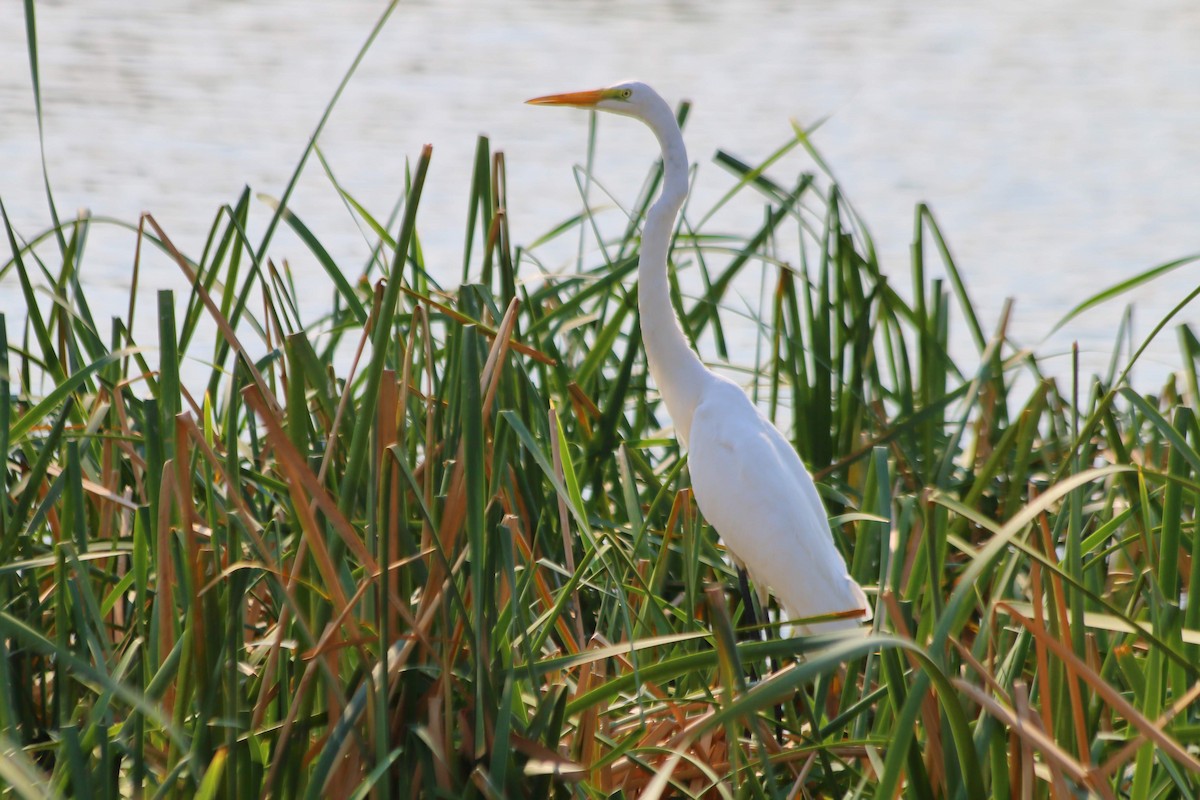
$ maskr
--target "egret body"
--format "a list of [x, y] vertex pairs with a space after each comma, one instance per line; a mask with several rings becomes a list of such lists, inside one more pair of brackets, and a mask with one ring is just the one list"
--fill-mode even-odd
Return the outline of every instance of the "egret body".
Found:
[[735, 383], [709, 370], [689, 345], [675, 317], [669, 296], [668, 251], [675, 220], [688, 193], [688, 160], [682, 134], [670, 106], [651, 87], [639, 82], [625, 82], [604, 89], [546, 96], [527, 101], [532, 104], [581, 107], [633, 117], [650, 127], [659, 142], [665, 166], [661, 195], [648, 211], [643, 230], [638, 271], [640, 325], [649, 368], [672, 419], [680, 442], [687, 449], [694, 493], [701, 512], [760, 586], [764, 585], [778, 598], [790, 621], [840, 612], [859, 612], [850, 618], [799, 626], [810, 633], [855, 626], [871, 614], [869, 603], [835, 546], [825, 511], [812, 479], [790, 443]]

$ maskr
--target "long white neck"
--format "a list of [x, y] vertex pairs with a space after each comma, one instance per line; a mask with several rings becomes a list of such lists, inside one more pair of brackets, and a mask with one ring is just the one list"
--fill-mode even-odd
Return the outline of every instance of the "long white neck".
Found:
[[664, 176], [662, 192], [647, 214], [642, 237], [639, 265], [639, 306], [641, 330], [650, 370], [671, 416], [678, 436], [686, 446], [693, 416], [704, 384], [713, 377], [689, 345], [675, 316], [670, 299], [667, 266], [668, 251], [676, 218], [688, 192], [688, 161], [682, 135], [671, 109], [665, 102], [642, 118], [658, 138], [664, 161]]

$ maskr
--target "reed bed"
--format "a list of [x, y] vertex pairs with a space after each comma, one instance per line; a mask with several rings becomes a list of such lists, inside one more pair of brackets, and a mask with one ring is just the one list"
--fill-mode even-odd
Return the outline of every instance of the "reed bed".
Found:
[[[368, 264], [335, 264], [283, 192], [261, 242], [246, 236], [251, 213], [263, 213], [248, 191], [217, 212], [202, 253], [182, 253], [150, 214], [137, 221], [132, 285], [145, 252], [162, 252], [188, 280], [188, 294], [158, 293], [156, 342], [135, 341], [132, 311], [101, 319], [80, 287], [96, 218], [58, 219], [31, 237], [4, 222], [9, 249], [0, 282], [26, 296], [26, 318], [0, 322], [0, 449], [5, 455], [0, 530], [0, 787], [18, 797], [915, 797], [1200, 797], [1200, 603], [1187, 601], [1200, 585], [1200, 432], [1194, 412], [1200, 339], [1180, 324], [1180, 368], [1157, 393], [1140, 393], [1124, 379], [1138, 355], [1116, 347], [1109, 374], [1062, 382], [1044, 374], [1037, 354], [1011, 344], [1007, 314], [981, 320], [930, 209], [916, 208], [911, 263], [886, 275], [867, 231], [802, 129], [761, 165], [719, 152], [715, 161], [733, 177], [725, 202], [754, 202], [766, 210], [756, 230], [716, 231], [705, 210], [687, 209], [672, 250], [681, 285], [676, 308], [690, 336], [755, 392], [815, 472], [852, 573], [877, 603], [873, 626], [854, 636], [798, 637], [779, 624], [748, 632], [734, 574], [715, 533], [700, 517], [639, 343], [635, 285], [639, 222], [656, 189], [656, 166], [616, 234], [603, 233], [586, 207], [543, 237], [585, 237], [579, 263], [545, 270], [532, 249], [515, 247], [507, 230], [503, 155], [479, 140], [459, 287], [438, 286], [414, 225], [432, 150], [417, 155], [395, 215], [372, 215], [331, 179], [376, 242]], [[331, 305], [319, 319], [301, 319], [297, 286], [270, 242], [278, 225], [290, 226], [324, 270]], [[757, 309], [731, 299], [737, 285], [765, 286]], [[776, 162], [804, 151], [810, 168], [788, 177]], [[754, 352], [728, 345], [736, 326], [755, 331]], [[38, 87], [32, 2], [26, 3], [35, 93]], [[184, 360], [209, 364], [206, 380], [180, 375]], [[1067, 316], [1118, 296], [1124, 285], [1088, 298]], [[951, 337], [969, 336], [968, 357], [951, 358]], [[1184, 259], [1130, 280], [1159, 278]]]

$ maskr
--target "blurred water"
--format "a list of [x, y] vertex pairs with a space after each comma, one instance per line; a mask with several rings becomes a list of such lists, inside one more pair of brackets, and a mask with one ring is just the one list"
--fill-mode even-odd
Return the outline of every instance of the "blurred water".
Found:
[[[338, 179], [369, 208], [384, 213], [403, 185], [405, 162], [431, 141], [436, 149], [419, 225], [429, 257], [449, 283], [457, 279], [472, 152], [481, 131], [507, 153], [513, 232], [517, 242], [528, 242], [579, 207], [572, 165], [584, 158], [586, 114], [525, 107], [529, 96], [641, 77], [667, 96], [695, 102], [687, 134], [691, 156], [700, 166], [697, 203], [718, 196], [731, 182], [709, 159], [718, 146], [755, 160], [789, 139], [789, 117], [807, 124], [829, 117], [815, 139], [875, 235], [887, 270], [906, 286], [913, 203], [930, 201], [989, 326], [1008, 295], [1018, 300], [1013, 328], [1024, 342], [1036, 345], [1062, 313], [1088, 294], [1156, 263], [1200, 250], [1200, 180], [1200, 7], [1184, 0], [983, 4], [946, 0], [904, 4], [874, 0], [718, 3], [713, 0], [678, 0], [655, 7], [631, 0], [560, 2], [544, 0], [429, 0], [402, 4], [358, 72], [321, 142]], [[338, 81], [384, 5], [374, 0], [231, 0], [93, 1], [40, 3], [37, 8], [49, 172], [61, 211], [82, 207], [131, 222], [148, 209], [185, 250], [197, 255], [218, 204], [232, 202], [243, 185], [278, 196]], [[20, 6], [10, 2], [0, 13], [0, 196], [19, 232], [30, 237], [48, 225]], [[314, 162], [292, 204], [351, 274], [356, 274], [369, 247]], [[652, 139], [629, 120], [603, 120], [597, 173], [624, 201], [632, 197], [654, 152]], [[124, 308], [133, 254], [132, 234], [97, 228], [83, 275], [96, 304]], [[1119, 306], [1086, 314], [1041, 349], [1061, 352], [1077, 338], [1092, 369], [1105, 363]], [[1191, 267], [1136, 293], [1141, 334], [1200, 280], [1200, 267]], [[177, 269], [159, 257], [142, 276], [143, 319], [151, 324], [152, 290], [185, 285]], [[1139, 374], [1156, 382], [1177, 359], [1170, 331]], [[276, 249], [300, 276], [318, 268], [300, 244], [284, 237]], [[23, 306], [14, 279], [0, 282], [0, 310], [18, 316]], [[795, 159], [774, 173], [787, 182], [805, 164]], [[307, 297], [312, 314], [330, 301]]]

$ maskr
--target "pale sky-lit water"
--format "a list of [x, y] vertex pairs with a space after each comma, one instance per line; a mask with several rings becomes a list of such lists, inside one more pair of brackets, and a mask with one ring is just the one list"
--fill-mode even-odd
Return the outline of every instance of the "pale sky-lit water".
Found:
[[[728, 189], [731, 179], [710, 161], [717, 146], [753, 161], [789, 139], [789, 118], [807, 124], [829, 117], [814, 139], [870, 227], [894, 282], [906, 287], [914, 202], [931, 202], [989, 329], [1006, 296], [1017, 298], [1013, 329], [1024, 344], [1037, 345], [1056, 319], [1088, 294], [1160, 262], [1200, 250], [1200, 7], [1190, 2], [919, 2], [678, 2], [669, 3], [430, 0], [400, 5], [338, 107], [321, 145], [340, 181], [369, 208], [385, 214], [403, 183], [405, 164], [428, 141], [436, 148], [418, 224], [429, 256], [449, 284], [459, 275], [471, 159], [477, 134], [485, 131], [506, 154], [514, 240], [526, 243], [579, 208], [572, 166], [584, 159], [586, 114], [523, 106], [528, 96], [640, 77], [672, 100], [687, 97], [695, 103], [687, 132], [691, 158], [699, 163], [696, 208]], [[234, 200], [243, 185], [278, 196], [335, 86], [384, 5], [377, 1], [166, 0], [152, 4], [95, 0], [37, 4], [49, 174], [62, 212], [80, 207], [133, 222], [148, 209], [184, 249], [197, 255], [217, 206]], [[48, 225], [20, 4], [0, 9], [0, 196], [19, 232], [30, 237]], [[369, 247], [313, 161], [292, 206], [355, 276]], [[627, 120], [603, 119], [597, 173], [624, 201], [631, 199], [654, 152], [652, 139]], [[124, 308], [133, 253], [131, 234], [96, 229], [84, 269], [90, 297]], [[1087, 314], [1039, 350], [1058, 353], [1077, 338], [1094, 370], [1105, 362], [1120, 304]], [[1200, 280], [1200, 266], [1186, 267], [1133, 295], [1142, 334]], [[161, 258], [143, 275], [144, 309], [150, 312], [155, 288], [184, 286], [177, 269]], [[1169, 330], [1140, 375], [1156, 383], [1178, 359]], [[272, 251], [301, 275], [317, 267], [299, 243], [284, 236]], [[14, 278], [0, 282], [0, 309], [14, 318], [23, 307]], [[787, 183], [807, 164], [795, 157], [771, 173]], [[307, 298], [311, 314], [329, 303], [321, 294]], [[1049, 366], [1068, 371], [1065, 357]]]

